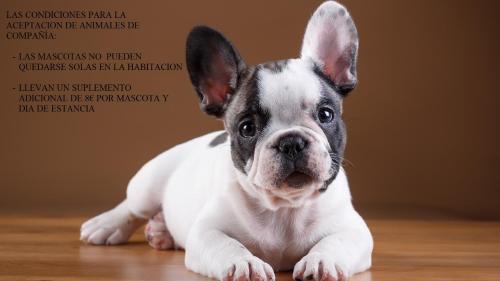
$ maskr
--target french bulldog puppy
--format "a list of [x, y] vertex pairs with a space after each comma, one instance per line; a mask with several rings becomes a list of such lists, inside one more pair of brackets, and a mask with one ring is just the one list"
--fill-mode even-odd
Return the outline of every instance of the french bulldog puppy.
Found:
[[274, 271], [292, 270], [295, 280], [343, 280], [370, 267], [373, 241], [368, 227], [353, 207], [345, 173], [341, 166], [346, 140], [345, 124], [342, 120], [342, 101], [356, 85], [356, 62], [358, 46], [358, 35], [351, 16], [343, 6], [333, 1], [328, 1], [319, 6], [310, 19], [305, 32], [300, 58], [247, 66], [231, 43], [220, 33], [208, 27], [200, 26], [193, 29], [187, 38], [187, 65], [190, 77], [205, 112], [222, 120], [225, 130], [208, 134], [176, 146], [161, 154], [143, 166], [128, 184], [126, 199], [116, 207], [84, 223], [81, 228], [81, 240], [94, 245], [112, 245], [126, 242], [134, 231], [149, 220], [146, 233], [151, 245], [158, 249], [185, 248], [185, 265], [192, 271], [221, 280], [275, 280]]

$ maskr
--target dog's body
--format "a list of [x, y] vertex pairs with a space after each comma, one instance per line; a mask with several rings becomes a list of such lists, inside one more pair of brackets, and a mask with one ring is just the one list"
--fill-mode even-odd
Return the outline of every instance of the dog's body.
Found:
[[202, 108], [208, 113], [223, 119], [226, 130], [209, 134], [179, 145], [159, 155], [144, 166], [129, 183], [126, 200], [115, 208], [85, 223], [82, 227], [81, 240], [94, 244], [117, 244], [126, 242], [134, 230], [151, 218], [147, 228], [148, 239], [154, 248], [165, 249], [177, 247], [186, 249], [186, 266], [193, 271], [222, 280], [263, 280], [274, 279], [273, 270], [294, 270], [294, 279], [341, 280], [370, 267], [373, 244], [370, 232], [362, 219], [353, 208], [346, 176], [340, 164], [345, 146], [345, 129], [341, 118], [342, 100], [356, 83], [355, 66], [357, 50], [357, 33], [351, 18], [342, 6], [334, 2], [325, 2], [313, 15], [306, 31], [301, 58], [246, 67], [235, 49], [220, 33], [205, 27], [194, 28], [188, 39], [187, 58], [191, 80], [201, 100]]

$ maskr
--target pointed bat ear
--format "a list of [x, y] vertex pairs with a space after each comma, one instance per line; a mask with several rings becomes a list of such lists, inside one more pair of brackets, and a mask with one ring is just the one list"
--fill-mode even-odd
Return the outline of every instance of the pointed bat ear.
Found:
[[312, 16], [308, 23], [304, 37], [301, 54], [301, 58], [311, 59], [322, 74], [330, 81], [334, 84], [341, 94], [345, 95], [353, 89], [357, 83], [356, 70], [356, 64], [358, 48], [358, 37], [356, 28], [352, 19], [348, 12], [343, 6], [336, 2], [332, 1], [327, 1], [318, 7]]
[[215, 30], [205, 26], [198, 26], [193, 29], [188, 36], [186, 47], [186, 56], [187, 66], [191, 81], [200, 99], [200, 107], [208, 114], [213, 115], [219, 118], [223, 116], [225, 110], [238, 84], [239, 77], [245, 66], [237, 51], [227, 39], [222, 34]]

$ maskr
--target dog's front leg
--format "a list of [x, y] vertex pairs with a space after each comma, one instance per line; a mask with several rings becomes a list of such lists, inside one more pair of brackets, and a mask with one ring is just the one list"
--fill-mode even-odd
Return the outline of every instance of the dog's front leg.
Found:
[[195, 226], [189, 236], [186, 246], [186, 251], [185, 262], [188, 269], [206, 276], [225, 281], [256, 280], [275, 280], [275, 276], [271, 266], [255, 256], [242, 244], [219, 230], [213, 229], [205, 229]]
[[344, 281], [354, 274], [360, 272], [367, 270], [371, 265], [371, 255], [373, 247], [373, 240], [370, 231], [362, 219], [356, 213], [350, 221], [351, 226], [342, 226], [338, 232], [334, 232], [320, 240], [317, 244], [312, 247], [308, 254], [301, 259], [294, 267], [293, 276], [295, 280], [334, 281]]

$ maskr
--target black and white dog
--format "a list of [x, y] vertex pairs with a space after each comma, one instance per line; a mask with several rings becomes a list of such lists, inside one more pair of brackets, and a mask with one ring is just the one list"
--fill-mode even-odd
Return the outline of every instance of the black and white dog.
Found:
[[207, 27], [195, 27], [187, 38], [187, 64], [191, 80], [201, 101], [201, 108], [207, 113], [223, 120], [225, 131], [211, 133], [179, 145], [161, 154], [142, 167], [129, 183], [126, 200], [113, 209], [83, 223], [81, 230], [81, 240], [91, 244], [117, 244], [126, 242], [134, 231], [150, 218], [146, 231], [150, 244], [159, 249], [185, 248], [185, 264], [191, 271], [222, 280], [274, 280], [274, 271], [293, 269], [293, 277], [297, 280], [343, 280], [370, 267], [373, 241], [368, 227], [353, 207], [345, 173], [341, 166], [346, 140], [346, 134], [342, 116], [342, 101], [356, 85], [356, 61], [358, 46], [357, 30], [347, 10], [338, 3], [330, 1], [322, 4], [315, 12], [307, 25], [300, 58], [247, 66], [231, 43], [220, 33]]

